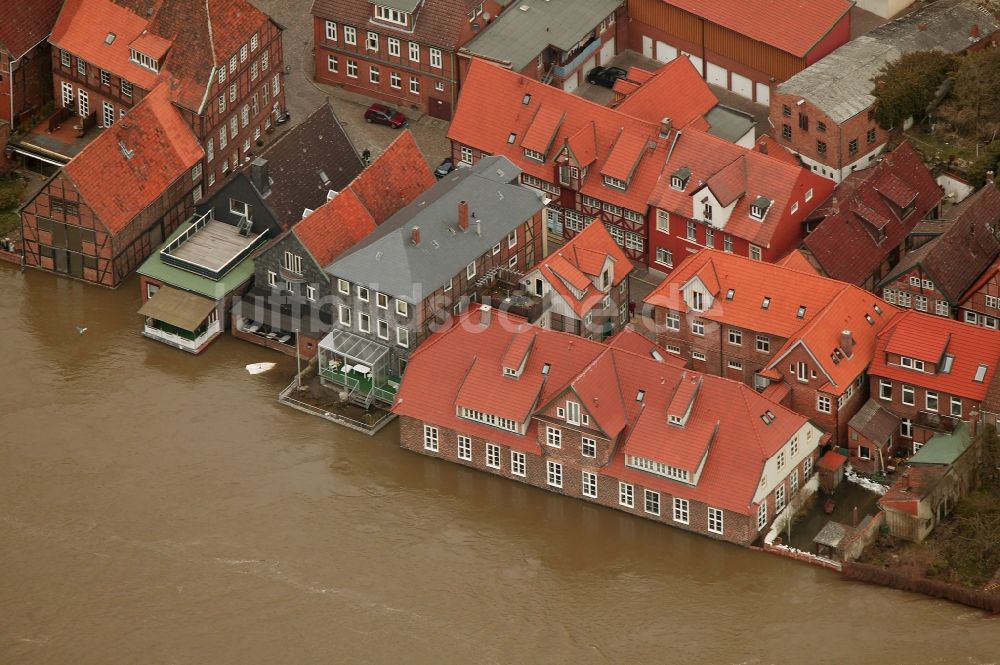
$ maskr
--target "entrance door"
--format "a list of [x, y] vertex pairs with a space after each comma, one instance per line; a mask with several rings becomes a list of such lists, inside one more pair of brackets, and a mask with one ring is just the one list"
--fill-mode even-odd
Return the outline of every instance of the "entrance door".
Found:
[[450, 120], [452, 116], [451, 105], [448, 101], [431, 97], [429, 100], [428, 114], [432, 117], [445, 120]]
[[653, 41], [651, 37], [643, 35], [642, 38], [642, 53], [644, 57], [652, 59], [653, 57]]

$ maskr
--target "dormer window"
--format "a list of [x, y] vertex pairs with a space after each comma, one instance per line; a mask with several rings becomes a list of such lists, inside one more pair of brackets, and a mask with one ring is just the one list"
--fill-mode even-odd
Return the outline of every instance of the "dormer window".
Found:
[[691, 306], [693, 310], [700, 311], [704, 311], [704, 297], [702, 293], [698, 291], [691, 291], [690, 294], [691, 302]]
[[713, 208], [712, 204], [708, 202], [703, 202], [703, 218], [707, 221], [711, 221], [713, 213]]
[[668, 420], [669, 424], [680, 426], [682, 425], [682, 418], [678, 416], [674, 415], [669, 415]]
[[134, 49], [130, 49], [130, 57], [131, 61], [141, 66], [154, 72], [159, 72], [159, 62], [155, 59]]
[[678, 191], [683, 191], [686, 187], [692, 173], [688, 167], [683, 167], [671, 175], [671, 187]]
[[750, 206], [750, 215], [753, 219], [760, 220], [764, 219], [772, 203], [772, 201], [762, 196], [756, 199]]
[[375, 18], [381, 21], [401, 26], [406, 27], [410, 24], [410, 14], [394, 8], [376, 4], [375, 7]]
[[545, 162], [545, 155], [539, 152], [526, 148], [524, 150], [524, 155], [529, 158], [535, 160], [539, 162]]
[[626, 181], [607, 175], [603, 175], [603, 181], [606, 186], [612, 187], [623, 191], [627, 189], [628, 184]]
[[910, 358], [911, 357], [901, 356], [900, 361], [900, 366], [918, 371], [924, 371], [924, 363], [922, 360]]

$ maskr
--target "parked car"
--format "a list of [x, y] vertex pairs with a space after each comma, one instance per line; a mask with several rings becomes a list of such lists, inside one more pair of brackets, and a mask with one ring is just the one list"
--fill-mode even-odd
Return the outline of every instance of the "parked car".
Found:
[[596, 66], [587, 73], [586, 79], [589, 83], [598, 85], [609, 88], [612, 88], [617, 80], [627, 76], [626, 70], [618, 67], [612, 67]]
[[439, 165], [434, 172], [435, 177], [439, 180], [443, 178], [455, 169], [454, 160], [450, 157], [446, 157]]
[[400, 112], [387, 106], [376, 103], [370, 106], [366, 111], [364, 117], [366, 122], [386, 125], [396, 129], [403, 127], [407, 125], [407, 118]]

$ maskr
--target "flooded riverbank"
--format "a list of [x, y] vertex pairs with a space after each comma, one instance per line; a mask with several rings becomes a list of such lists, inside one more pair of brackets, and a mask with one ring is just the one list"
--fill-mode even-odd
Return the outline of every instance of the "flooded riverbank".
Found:
[[[915, 595], [845, 581], [833, 573], [753, 552], [402, 451], [396, 446], [396, 424], [369, 438], [279, 405], [275, 398], [294, 373], [295, 360], [225, 337], [196, 358], [141, 337], [135, 280], [114, 292], [0, 264], [0, 406], [0, 566], [1, 571], [0, 663], [124, 663], [566, 663], [986, 663], [1000, 660], [1000, 623], [978, 611]], [[250, 362], [277, 362], [275, 370], [252, 377], [243, 367]]]

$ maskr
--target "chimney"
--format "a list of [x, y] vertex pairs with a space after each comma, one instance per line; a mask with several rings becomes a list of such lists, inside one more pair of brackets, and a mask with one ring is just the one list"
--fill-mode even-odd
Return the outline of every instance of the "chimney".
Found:
[[980, 418], [979, 414], [977, 410], [972, 410], [969, 415], [970, 438], [974, 439], [977, 437], [978, 433], [979, 418]]
[[269, 193], [270, 185], [268, 161], [262, 157], [257, 157], [252, 161], [250, 171], [250, 178], [251, 182], [260, 195], [264, 196]]
[[976, 39], [980, 38], [980, 30], [978, 24], [973, 24], [970, 29], [970, 34], [971, 38]]
[[990, 183], [994, 182], [995, 176], [995, 172], [992, 170], [990, 170], [986, 172], [986, 183]]
[[854, 505], [852, 513], [852, 527], [857, 529], [858, 523], [858, 507]]
[[476, 233], [477, 235], [481, 235], [481, 221], [477, 219], [475, 222], [476, 228]]
[[910, 475], [908, 470], [902, 474], [903, 491], [911, 491]]
[[480, 321], [481, 325], [485, 326], [489, 326], [491, 323], [491, 319], [492, 307], [488, 305], [481, 305], [479, 309], [480, 313]]
[[760, 153], [765, 155], [768, 154], [766, 142], [763, 141], [757, 145]]
[[420, 243], [420, 230], [419, 226], [414, 226], [411, 230], [411, 244], [417, 247]]
[[926, 31], [928, 27], [928, 23], [924, 22], [922, 22], [917, 25], [917, 29], [920, 31]]
[[847, 357], [850, 358], [853, 356], [853, 351], [854, 341], [850, 329], [844, 329], [841, 334], [840, 347]]
[[660, 138], [666, 138], [669, 134], [672, 128], [672, 117], [664, 117], [661, 119]]
[[458, 223], [458, 227], [463, 231], [467, 231], [469, 226], [469, 207], [467, 201], [463, 200], [458, 203], [458, 211], [457, 215]]

